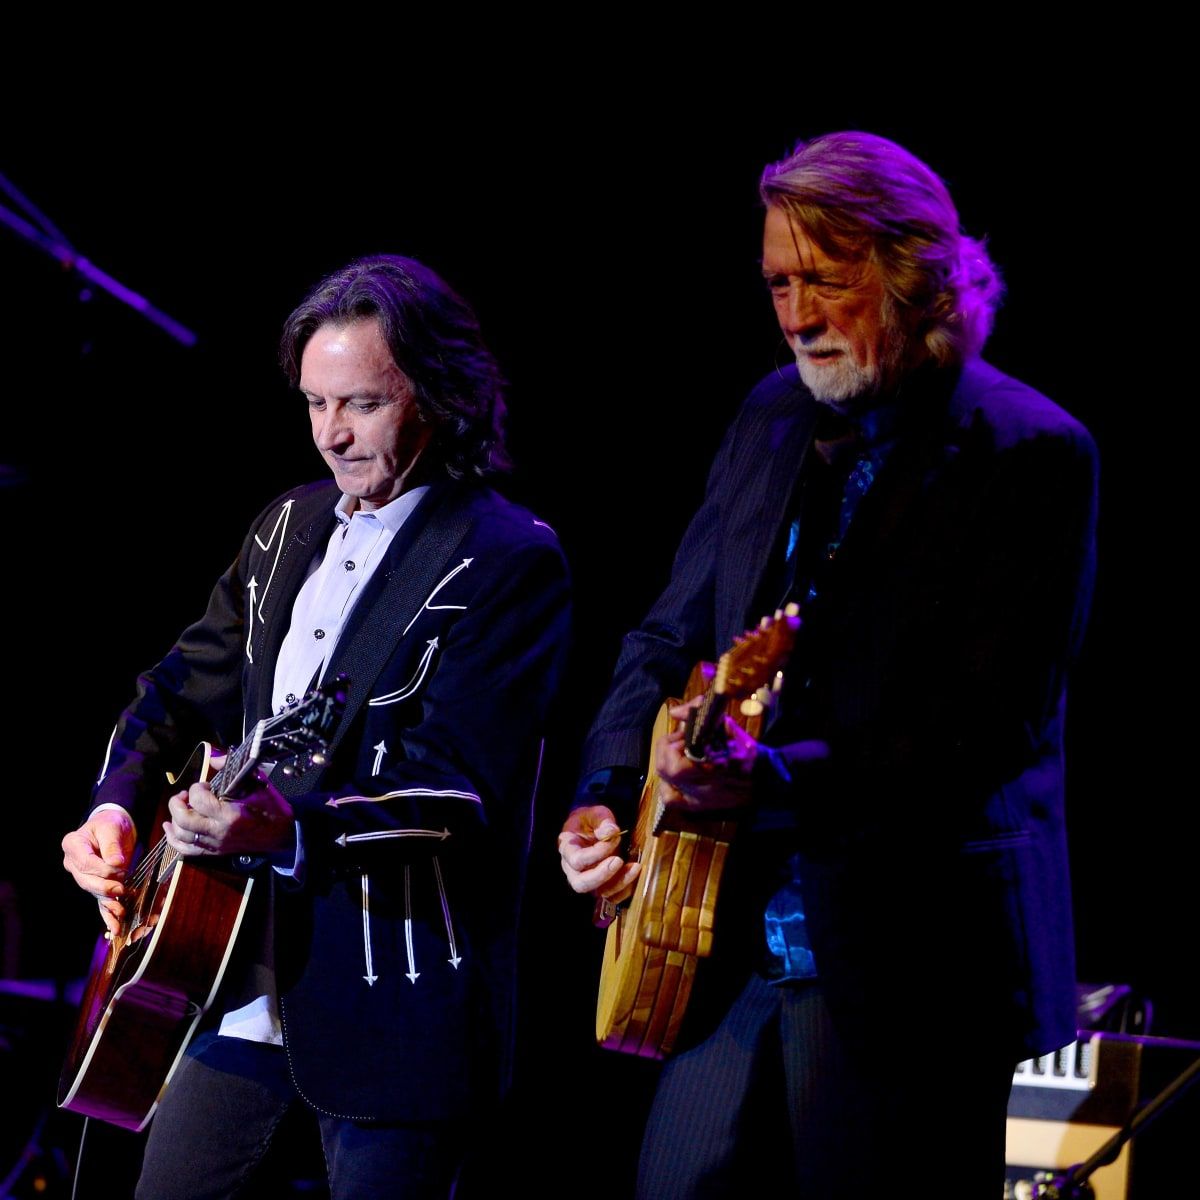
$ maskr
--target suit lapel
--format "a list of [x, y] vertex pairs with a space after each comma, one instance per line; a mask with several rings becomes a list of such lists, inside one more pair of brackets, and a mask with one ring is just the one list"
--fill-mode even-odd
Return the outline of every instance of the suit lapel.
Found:
[[732, 498], [728, 535], [718, 548], [717, 632], [719, 653], [727, 649], [733, 638], [743, 632], [747, 621], [767, 614], [750, 614], [746, 610], [758, 593], [786, 515], [806, 457], [810, 449], [818, 409], [813, 405], [797, 414], [795, 393], [789, 393], [769, 420], [768, 455], [761, 467], [761, 487]]
[[265, 524], [256, 536], [256, 548], [261, 554], [253, 574], [256, 585], [250, 644], [255, 665], [247, 691], [247, 711], [255, 720], [270, 714], [275, 664], [288, 629], [295, 599], [306, 578], [314, 556], [329, 538], [335, 521], [334, 505], [340, 492], [329, 484], [284, 504], [276, 517]]
[[435, 485], [393, 540], [387, 559], [352, 612], [325, 673], [326, 680], [343, 673], [348, 679], [346, 706], [330, 747], [330, 757], [369, 695], [392, 650], [440, 582], [458, 564], [451, 561], [475, 521], [472, 501], [478, 493], [448, 483]]

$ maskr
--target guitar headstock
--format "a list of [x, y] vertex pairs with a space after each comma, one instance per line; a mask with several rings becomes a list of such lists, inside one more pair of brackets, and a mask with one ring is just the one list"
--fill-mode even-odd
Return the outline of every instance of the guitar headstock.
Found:
[[348, 683], [346, 676], [340, 674], [335, 680], [325, 682], [277, 716], [265, 722], [262, 744], [262, 757], [274, 760], [283, 775], [291, 775], [324, 763], [330, 739], [340, 719], [345, 706]]
[[762, 688], [769, 687], [791, 653], [800, 624], [799, 609], [796, 604], [790, 604], [772, 616], [764, 616], [758, 626], [736, 640], [734, 645], [719, 659], [712, 687], [714, 694], [727, 697], [749, 697]]
[[259, 721], [249, 736], [235, 749], [228, 753], [220, 769], [210, 782], [213, 791], [222, 797], [237, 795], [239, 786], [249, 779], [260, 762], [273, 762], [283, 775], [291, 775], [322, 763], [332, 734], [344, 710], [348, 681], [343, 674], [326, 682], [277, 715]]

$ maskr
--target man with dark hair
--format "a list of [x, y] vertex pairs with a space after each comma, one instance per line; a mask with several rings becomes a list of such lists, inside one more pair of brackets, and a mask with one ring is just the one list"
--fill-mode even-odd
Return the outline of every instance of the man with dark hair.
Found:
[[781, 698], [758, 741], [730, 722], [726, 745], [693, 762], [675, 731], [652, 748], [667, 800], [703, 820], [737, 823], [709, 960], [702, 960], [674, 1054], [665, 1062], [643, 1143], [638, 1194], [662, 1198], [739, 1194], [750, 1171], [812, 1197], [885, 1195], [920, 1163], [938, 1194], [987, 1197], [1002, 1191], [1006, 1102], [1015, 1063], [1074, 1039], [1075, 983], [1063, 809], [1062, 728], [1066, 672], [1078, 649], [1091, 588], [1096, 486], [1095, 448], [1085, 429], [1047, 399], [979, 360], [1001, 287], [982, 244], [963, 235], [948, 190], [930, 169], [896, 144], [866, 133], [822, 136], [765, 170], [763, 274], [794, 364], [760, 382], [734, 421], [710, 474], [705, 500], [685, 533], [667, 590], [624, 644], [613, 685], [588, 739], [577, 805], [558, 837], [563, 868], [574, 890], [620, 900], [643, 882], [620, 851], [658, 703], [681, 692], [692, 663], [717, 656], [760, 616], [796, 600], [802, 621]]
[[264, 776], [237, 799], [222, 799], [201, 782], [172, 796], [164, 835], [174, 853], [192, 863], [242, 864], [259, 876], [213, 1016], [174, 1071], [151, 1127], [138, 1197], [213, 1197], [240, 1194], [284, 1113], [301, 1100], [317, 1114], [333, 1197], [447, 1195], [474, 1122], [499, 1098], [510, 1069], [516, 920], [546, 717], [562, 669], [568, 630], [568, 583], [563, 557], [549, 527], [485, 487], [479, 478], [503, 463], [500, 378], [469, 307], [427, 268], [409, 259], [385, 256], [355, 262], [321, 283], [288, 319], [282, 343], [283, 366], [307, 403], [314, 441], [335, 480], [296, 489], [266, 507], [213, 592], [207, 612], [140, 681], [136, 698], [117, 723], [87, 822], [64, 839], [65, 866], [97, 898], [109, 931], [121, 932], [130, 863], [150, 832], [163, 770], [178, 770], [199, 739], [230, 747], [258, 720], [287, 711], [317, 681], [347, 676], [345, 709], [325, 761], [292, 779]]

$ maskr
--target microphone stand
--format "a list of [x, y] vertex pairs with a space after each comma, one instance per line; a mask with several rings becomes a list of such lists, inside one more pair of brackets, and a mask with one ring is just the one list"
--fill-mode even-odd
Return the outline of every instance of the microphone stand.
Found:
[[36, 224], [32, 224], [10, 208], [0, 204], [0, 221], [62, 266], [75, 272], [89, 283], [102, 289], [158, 327], [179, 343], [189, 347], [194, 346], [198, 340], [195, 333], [152, 304], [145, 298], [102, 270], [78, 252], [56, 226], [1, 173], [0, 190]]
[[1200, 1056], [1186, 1069], [1150, 1100], [1138, 1109], [1126, 1124], [1085, 1161], [1074, 1166], [1064, 1174], [1055, 1176], [1050, 1182], [1038, 1185], [1035, 1195], [1039, 1200], [1086, 1200], [1094, 1194], [1088, 1181], [1094, 1171], [1115, 1161], [1124, 1145], [1161, 1115], [1200, 1079]]

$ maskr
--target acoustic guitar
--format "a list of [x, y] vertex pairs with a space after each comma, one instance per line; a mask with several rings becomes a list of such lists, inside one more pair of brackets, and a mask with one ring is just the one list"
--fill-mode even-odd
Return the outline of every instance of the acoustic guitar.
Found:
[[[602, 898], [596, 905], [595, 923], [608, 926], [597, 1005], [596, 1038], [604, 1048], [645, 1057], [663, 1058], [671, 1051], [689, 1001], [698, 960], [711, 955], [715, 914], [721, 878], [738, 821], [714, 815], [689, 813], [669, 801], [651, 760], [625, 858], [643, 864], [629, 903], [614, 905]], [[688, 714], [684, 746], [689, 757], [699, 760], [722, 742], [726, 715], [755, 736], [759, 735], [764, 711], [781, 683], [780, 671], [792, 649], [799, 624], [798, 606], [790, 605], [737, 640], [715, 666], [701, 662], [691, 672], [683, 700], [704, 697]], [[654, 727], [653, 744], [677, 725], [667, 711], [680, 701], [669, 700], [661, 707]]]
[[[146, 1127], [203, 1014], [208, 1010], [223, 978], [255, 882], [252, 874], [233, 871], [222, 857], [189, 862], [172, 850], [162, 833], [162, 823], [169, 818], [164, 796], [149, 849], [126, 880], [125, 913], [118, 930], [97, 943], [75, 1031], [60, 1078], [58, 1104], [63, 1107], [134, 1131]], [[345, 703], [346, 680], [340, 679], [324, 685], [281, 714], [260, 721], [248, 737], [223, 758], [207, 742], [199, 745], [179, 775], [167, 774], [169, 796], [196, 781], [206, 782], [218, 797], [232, 799], [252, 790], [257, 764], [270, 761], [286, 773], [320, 763]]]

